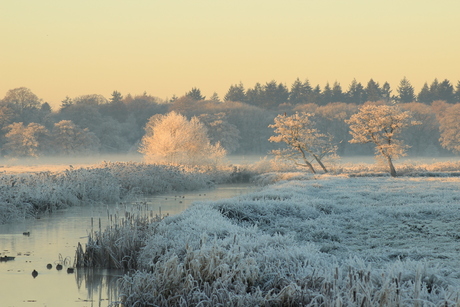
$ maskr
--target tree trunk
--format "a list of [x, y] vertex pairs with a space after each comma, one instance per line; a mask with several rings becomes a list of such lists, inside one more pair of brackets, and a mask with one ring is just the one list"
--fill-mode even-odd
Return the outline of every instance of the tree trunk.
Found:
[[305, 167], [308, 167], [313, 174], [316, 174], [316, 172], [312, 164], [308, 161], [304, 161], [305, 163], [306, 164], [296, 163], [294, 164]]
[[310, 167], [309, 168], [313, 174], [316, 174], [316, 172], [313, 166], [308, 160], [304, 151], [303, 151], [299, 146], [298, 149], [302, 155], [303, 160], [306, 166]]
[[328, 171], [325, 166], [322, 162], [320, 158], [315, 155], [313, 155], [313, 156], [317, 162], [321, 167], [325, 173], [328, 173]]
[[317, 174], [316, 173], [315, 169], [314, 169], [312, 164], [310, 162], [306, 161], [305, 161], [307, 166], [308, 166], [313, 174]]
[[391, 157], [388, 156], [387, 158], [389, 167], [390, 169], [390, 174], [392, 177], [396, 177], [397, 175], [396, 171], [392, 162], [392, 161]]

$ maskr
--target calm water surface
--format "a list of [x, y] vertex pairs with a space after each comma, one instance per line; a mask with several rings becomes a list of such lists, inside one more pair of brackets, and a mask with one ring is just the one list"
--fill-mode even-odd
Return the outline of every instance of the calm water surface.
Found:
[[[107, 306], [112, 302], [117, 300], [116, 287], [116, 281], [122, 272], [116, 271], [80, 269], [70, 274], [66, 272], [66, 267], [72, 267], [76, 248], [79, 241], [83, 245], [87, 242], [87, 237], [93, 228], [98, 229], [100, 219], [103, 229], [106, 224], [108, 214], [113, 214], [124, 211], [124, 205], [87, 205], [80, 207], [74, 207], [41, 217], [40, 219], [23, 221], [0, 225], [0, 256], [8, 255], [16, 257], [14, 261], [0, 262], [0, 306], [46, 306], [50, 307], [75, 306]], [[194, 201], [223, 199], [245, 194], [256, 189], [256, 187], [241, 184], [220, 185], [216, 189], [158, 196], [146, 198], [149, 209], [157, 213], [161, 210], [162, 214], [176, 214], [182, 212]], [[55, 268], [58, 263], [64, 264], [64, 268], [60, 272]], [[35, 279], [31, 273], [34, 269], [39, 273]], [[47, 264], [51, 264], [53, 269], [47, 269]], [[23, 232], [30, 232], [30, 235], [24, 235]]]

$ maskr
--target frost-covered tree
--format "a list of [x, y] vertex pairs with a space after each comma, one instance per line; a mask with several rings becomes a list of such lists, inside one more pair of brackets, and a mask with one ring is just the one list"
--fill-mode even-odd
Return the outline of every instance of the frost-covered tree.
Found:
[[338, 150], [339, 155], [347, 154], [345, 153], [347, 141], [351, 138], [348, 132], [348, 125], [343, 121], [349, 118], [358, 111], [358, 105], [351, 103], [335, 102], [337, 103], [331, 103], [324, 106], [319, 106], [313, 110], [307, 111], [315, 114], [315, 120], [317, 129], [318, 129], [324, 133], [330, 134], [334, 136], [334, 140], [340, 140], [340, 143], [337, 144]]
[[36, 123], [31, 123], [26, 126], [21, 122], [17, 122], [5, 127], [8, 131], [5, 136], [6, 140], [7, 140], [4, 146], [4, 150], [6, 151], [7, 155], [14, 157], [37, 157], [40, 155], [43, 144], [41, 140], [45, 139], [48, 131], [43, 125]]
[[23, 122], [24, 126], [30, 123], [43, 123], [44, 117], [50, 113], [45, 110], [41, 110], [42, 104], [42, 100], [37, 97], [31, 90], [25, 87], [19, 87], [21, 88], [10, 89], [6, 94], [4, 98], [0, 102], [1, 105], [9, 108], [12, 112], [12, 122]]
[[6, 94], [3, 100], [3, 104], [10, 104], [14, 106], [21, 111], [27, 108], [38, 108], [41, 104], [41, 100], [29, 89], [25, 87], [19, 87], [21, 88], [10, 89]]
[[0, 127], [5, 127], [12, 123], [13, 123], [14, 115], [14, 111], [10, 106], [6, 105], [0, 105]]
[[73, 123], [81, 128], [87, 128], [91, 131], [96, 131], [100, 123], [104, 121], [104, 117], [99, 111], [100, 107], [95, 104], [78, 103], [78, 104], [75, 103], [65, 108], [61, 108], [59, 112], [56, 116], [55, 122], [58, 122], [62, 120], [71, 120]]
[[[209, 114], [215, 114], [215, 112], [224, 112], [228, 123], [235, 126], [239, 131], [238, 153], [242, 154], [255, 153], [265, 153], [269, 150], [268, 146], [271, 144], [267, 141], [273, 131], [267, 126], [272, 122], [274, 115], [270, 111], [243, 103], [228, 101], [211, 109], [205, 110]], [[211, 142], [214, 132], [210, 131]], [[221, 145], [225, 147], [225, 143], [221, 141]]]
[[99, 140], [94, 133], [90, 132], [88, 128], [82, 129], [69, 120], [62, 120], [62, 121], [55, 123], [51, 134], [54, 152], [61, 155], [66, 155], [89, 154], [97, 152], [100, 146]]
[[460, 123], [458, 119], [460, 118], [460, 104], [453, 105], [448, 105], [445, 111], [438, 116], [440, 125], [440, 131], [441, 135], [439, 140], [443, 148], [450, 150], [455, 153], [460, 153]]
[[396, 171], [393, 164], [393, 160], [405, 155], [407, 147], [401, 140], [397, 139], [397, 137], [405, 127], [418, 124], [416, 121], [411, 121], [411, 117], [409, 111], [402, 111], [398, 106], [380, 105], [375, 105], [369, 104], [361, 107], [358, 112], [345, 121], [350, 125], [350, 133], [353, 138], [348, 142], [353, 143], [374, 143], [377, 158], [382, 159], [387, 162], [389, 167], [391, 176], [396, 176]]
[[409, 103], [399, 104], [402, 109], [410, 112], [412, 119], [420, 123], [420, 125], [408, 127], [402, 132], [401, 137], [406, 142], [412, 147], [408, 151], [408, 153], [420, 156], [424, 155], [427, 156], [435, 156], [439, 154], [439, 140], [440, 136], [439, 129], [439, 123], [435, 113], [431, 106], [418, 102], [413, 102]]
[[313, 164], [315, 160], [326, 173], [328, 171], [323, 162], [324, 158], [336, 155], [337, 147], [333, 144], [332, 135], [322, 133], [316, 128], [315, 123], [312, 119], [313, 114], [304, 112], [301, 113], [297, 112], [293, 115], [289, 116], [285, 114], [278, 115], [274, 120], [274, 124], [268, 126], [274, 129], [275, 135], [270, 137], [268, 141], [275, 142], [283, 142], [287, 144], [287, 148], [272, 151], [273, 154], [279, 158], [292, 161], [297, 165], [307, 167], [312, 173], [316, 173]]
[[198, 118], [207, 128], [209, 138], [212, 144], [220, 143], [223, 148], [229, 153], [234, 152], [239, 146], [239, 141], [240, 137], [238, 128], [234, 125], [228, 122], [227, 116], [224, 112], [220, 112], [215, 114], [201, 114]]
[[216, 166], [222, 159], [226, 153], [219, 143], [212, 145], [208, 137], [206, 128], [196, 116], [189, 120], [184, 116], [173, 111], [165, 115], [155, 115], [151, 117], [145, 127], [145, 134], [141, 141], [139, 151], [145, 155], [147, 161], [152, 162], [193, 165], [203, 165]]

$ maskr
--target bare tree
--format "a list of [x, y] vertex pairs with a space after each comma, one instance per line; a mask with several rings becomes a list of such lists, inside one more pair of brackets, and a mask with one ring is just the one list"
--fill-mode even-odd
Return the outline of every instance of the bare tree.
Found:
[[319, 132], [315, 127], [315, 122], [311, 120], [313, 114], [304, 112], [300, 113], [296, 112], [294, 115], [288, 116], [285, 114], [278, 115], [274, 120], [275, 123], [268, 126], [275, 129], [274, 131], [277, 135], [269, 137], [269, 141], [274, 142], [283, 142], [287, 144], [287, 148], [272, 151], [273, 154], [279, 158], [293, 161], [296, 165], [308, 167], [312, 173], [316, 173], [312, 162], [316, 161], [326, 174], [328, 171], [323, 162], [323, 159], [328, 156], [335, 156], [338, 147], [333, 144], [333, 139], [331, 135]]
[[403, 141], [396, 139], [397, 135], [406, 127], [419, 124], [419, 122], [411, 121], [411, 117], [409, 111], [402, 111], [398, 106], [380, 105], [373, 105], [369, 104], [361, 107], [358, 113], [351, 116], [349, 120], [344, 121], [350, 125], [350, 133], [353, 138], [349, 143], [375, 143], [376, 157], [387, 161], [390, 171], [391, 176], [397, 176], [396, 171], [393, 164], [393, 160], [406, 155], [406, 150], [408, 146], [404, 145]]

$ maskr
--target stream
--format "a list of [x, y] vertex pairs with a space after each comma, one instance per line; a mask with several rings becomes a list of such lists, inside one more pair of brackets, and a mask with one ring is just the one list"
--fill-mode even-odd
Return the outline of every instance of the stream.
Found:
[[[89, 269], [76, 269], [72, 272], [67, 272], [67, 268], [72, 267], [78, 242], [85, 246], [88, 234], [99, 227], [99, 220], [103, 230], [107, 224], [107, 215], [122, 211], [124, 204], [98, 205], [93, 204], [70, 208], [41, 216], [37, 219], [22, 221], [0, 225], [0, 257], [10, 256], [16, 259], [8, 261], [0, 261], [0, 306], [10, 307], [25, 306], [72, 307], [107, 306], [112, 302], [117, 300], [116, 282], [122, 272], [115, 270]], [[198, 191], [167, 194], [149, 197], [141, 200], [149, 206], [149, 210], [157, 213], [173, 215], [183, 211], [195, 201], [215, 200], [234, 197], [254, 191], [258, 188], [247, 184], [218, 185], [215, 189]], [[35, 277], [31, 275], [34, 269], [39, 274]], [[58, 264], [63, 266], [62, 270], [55, 269]], [[50, 264], [51, 268], [46, 267]]]

